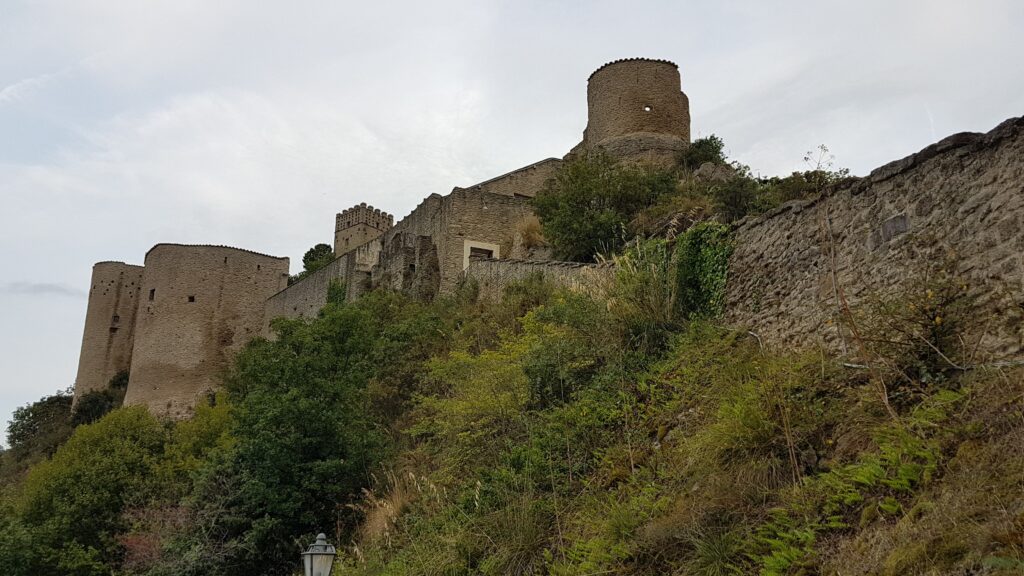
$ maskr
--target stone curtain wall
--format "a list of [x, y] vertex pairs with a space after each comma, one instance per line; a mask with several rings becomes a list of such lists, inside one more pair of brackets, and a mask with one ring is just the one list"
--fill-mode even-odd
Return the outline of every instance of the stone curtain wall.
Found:
[[130, 379], [125, 400], [126, 405], [147, 405], [151, 412], [178, 418], [189, 415], [197, 397], [218, 387], [234, 353], [261, 332], [266, 300], [287, 284], [288, 260], [228, 247], [159, 244], [147, 253], [137, 316]]
[[267, 301], [263, 319], [263, 335], [270, 338], [273, 334], [270, 324], [273, 319], [281, 317], [290, 318], [313, 318], [326, 304], [330, 285], [336, 281], [345, 291], [346, 299], [351, 301], [363, 294], [369, 286], [371, 278], [371, 268], [376, 264], [381, 248], [381, 239], [374, 239], [335, 259], [329, 264], [270, 297]]
[[94, 265], [74, 393], [75, 403], [86, 392], [105, 389], [109, 382], [118, 372], [130, 370], [137, 303], [143, 275], [143, 267], [125, 264], [121, 262], [101, 262]]
[[348, 275], [350, 257], [346, 254], [334, 260], [327, 265], [292, 285], [271, 296], [266, 303], [263, 326], [263, 336], [271, 337], [270, 323], [273, 319], [281, 317], [290, 318], [313, 318], [326, 303], [330, 284], [335, 281], [344, 283]]
[[[749, 327], [767, 343], [779, 346], [813, 347], [821, 345], [841, 353], [845, 341], [853, 347], [848, 335], [842, 333], [835, 287], [841, 286], [851, 306], [869, 295], [899, 295], [913, 277], [952, 249], [983, 313], [995, 320], [973, 339], [982, 338], [980, 349], [989, 360], [1019, 357], [1024, 346], [1021, 318], [1024, 293], [1024, 118], [1008, 120], [987, 134], [957, 134], [910, 156], [877, 169], [868, 176], [827, 191], [820, 199], [788, 204], [764, 216], [741, 222], [735, 231], [736, 249], [730, 261], [726, 318], [731, 324]], [[835, 260], [833, 283], [832, 249]]]
[[468, 190], [511, 196], [523, 196], [532, 197], [542, 190], [547, 180], [555, 176], [561, 164], [561, 160], [554, 158], [549, 158], [508, 173], [466, 188]]
[[537, 275], [556, 286], [576, 291], [586, 292], [595, 296], [601, 296], [613, 280], [614, 268], [609, 263], [604, 265], [554, 261], [501, 260], [473, 257], [464, 273], [464, 279], [477, 282], [480, 299], [492, 301], [500, 300], [507, 286], [515, 282], [521, 282]]

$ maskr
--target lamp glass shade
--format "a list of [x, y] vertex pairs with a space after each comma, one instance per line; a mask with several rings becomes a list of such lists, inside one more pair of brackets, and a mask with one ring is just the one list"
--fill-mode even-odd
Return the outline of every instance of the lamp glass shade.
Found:
[[307, 551], [302, 554], [303, 560], [304, 576], [329, 576], [333, 565], [333, 561], [336, 555], [336, 551], [335, 547], [327, 543], [325, 534], [319, 534], [315, 543], [310, 546]]

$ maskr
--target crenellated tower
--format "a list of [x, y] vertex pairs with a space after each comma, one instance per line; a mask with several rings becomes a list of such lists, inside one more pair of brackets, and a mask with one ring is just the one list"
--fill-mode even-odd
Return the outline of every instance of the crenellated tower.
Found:
[[366, 204], [362, 203], [336, 215], [336, 220], [334, 242], [334, 252], [337, 257], [344, 254], [374, 239], [379, 237], [393, 226], [393, 216]]

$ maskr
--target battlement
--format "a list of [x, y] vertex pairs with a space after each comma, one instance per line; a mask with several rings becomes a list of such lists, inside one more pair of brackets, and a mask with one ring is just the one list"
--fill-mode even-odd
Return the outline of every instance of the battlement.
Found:
[[344, 210], [336, 215], [335, 232], [340, 231], [350, 227], [362, 224], [375, 228], [383, 232], [391, 228], [394, 223], [394, 219], [392, 215], [370, 206], [365, 203], [362, 203], [351, 208]]
[[608, 67], [622, 63], [631, 62], [644, 62], [666, 64], [670, 65], [678, 70], [678, 65], [674, 62], [664, 59], [656, 59], [641, 57], [633, 57], [627, 58], [617, 59], [606, 63], [595, 70], [588, 78], [588, 83], [596, 75], [603, 70]]

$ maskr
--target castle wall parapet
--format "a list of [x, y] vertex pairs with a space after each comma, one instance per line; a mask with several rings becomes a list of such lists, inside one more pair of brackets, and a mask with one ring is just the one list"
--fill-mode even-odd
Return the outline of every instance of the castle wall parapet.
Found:
[[1024, 319], [1020, 306], [1024, 292], [1024, 183], [1024, 118], [1010, 119], [986, 134], [956, 134], [903, 159], [882, 166], [863, 178], [851, 179], [834, 186], [815, 199], [788, 203], [762, 216], [746, 218], [734, 227], [736, 247], [730, 261], [726, 297], [726, 319], [732, 324], [748, 327], [769, 344], [792, 347], [823, 347], [840, 352], [854, 349], [839, 298], [839, 289], [854, 308], [867, 298], [898, 298], [930, 267], [950, 256], [984, 314], [995, 320], [980, 333], [969, 335], [980, 351], [997, 360], [1024, 354]]

